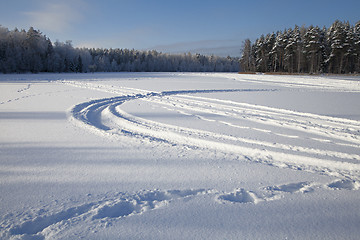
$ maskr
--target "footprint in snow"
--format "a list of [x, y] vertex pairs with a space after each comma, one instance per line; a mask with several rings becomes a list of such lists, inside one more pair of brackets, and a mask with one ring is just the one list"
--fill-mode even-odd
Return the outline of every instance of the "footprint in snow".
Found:
[[312, 184], [308, 182], [300, 182], [296, 183], [292, 183], [275, 186], [269, 186], [256, 192], [256, 193], [252, 191], [248, 191], [242, 188], [235, 189], [233, 192], [221, 194], [217, 196], [216, 200], [221, 203], [251, 203], [256, 204], [260, 202], [266, 201], [270, 201], [280, 199], [284, 193], [307, 193], [313, 191]]
[[249, 191], [248, 191], [242, 188], [237, 188], [239, 189], [235, 189], [233, 192], [221, 194], [217, 197], [217, 201], [221, 203], [228, 203], [226, 202], [235, 203], [251, 203], [256, 204], [264, 200], [260, 198], [253, 192]]
[[[246, 190], [242, 188], [238, 188], [231, 192], [224, 193], [220, 193], [215, 190], [210, 191], [202, 189], [192, 190], [170, 190], [166, 191], [154, 190], [144, 190], [133, 194], [119, 193], [116, 197], [96, 202], [89, 203], [66, 209], [57, 213], [49, 214], [45, 211], [39, 211], [37, 215], [31, 218], [26, 217], [20, 224], [11, 226], [5, 236], [7, 238], [38, 239], [45, 239], [46, 236], [58, 232], [65, 225], [82, 221], [109, 221], [112, 219], [117, 219], [142, 214], [148, 211], [169, 205], [170, 202], [177, 199], [186, 199], [198, 195], [210, 194], [215, 193], [217, 202], [224, 204], [228, 203], [239, 204], [257, 204], [264, 201], [272, 201], [282, 198], [285, 194], [306, 193], [314, 191], [315, 183], [305, 182], [299, 182], [295, 183], [291, 183], [266, 187], [255, 192]], [[338, 180], [324, 186], [327, 188], [339, 190], [343, 189], [350, 190], [358, 190], [360, 186], [359, 182], [351, 180]]]
[[46, 215], [46, 211], [39, 212], [39, 215], [24, 221], [20, 224], [11, 227], [6, 235], [8, 238], [15, 237], [19, 237], [23, 239], [45, 239], [45, 236], [52, 232], [57, 232], [62, 226], [70, 223], [74, 223], [78, 221], [97, 221], [99, 220], [104, 221], [115, 218], [122, 218], [143, 213], [147, 211], [168, 205], [172, 200], [181, 199], [185, 199], [200, 194], [205, 194], [209, 191], [202, 189], [194, 190], [190, 189], [188, 190], [170, 190], [166, 191], [154, 190], [145, 190], [131, 195], [123, 193], [119, 193], [117, 198], [113, 199], [109, 199], [97, 202], [90, 203], [68, 209], [52, 214]]
[[353, 180], [343, 179], [342, 180], [338, 180], [331, 183], [326, 186], [328, 187], [335, 190], [343, 190], [341, 189], [350, 190], [359, 190], [360, 188], [360, 183], [356, 181]]
[[311, 188], [311, 183], [307, 182], [300, 182], [296, 183], [293, 183], [285, 184], [277, 186], [269, 186], [265, 188], [267, 190], [273, 192], [280, 192], [295, 193], [299, 192], [303, 193], [312, 192], [313, 190], [313, 188]]

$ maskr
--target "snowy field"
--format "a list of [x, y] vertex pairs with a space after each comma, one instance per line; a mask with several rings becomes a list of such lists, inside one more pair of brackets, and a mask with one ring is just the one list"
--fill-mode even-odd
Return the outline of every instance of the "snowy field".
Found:
[[0, 239], [286, 239], [360, 239], [360, 77], [284, 76], [190, 73], [105, 73], [101, 74], [64, 74], [0, 75]]

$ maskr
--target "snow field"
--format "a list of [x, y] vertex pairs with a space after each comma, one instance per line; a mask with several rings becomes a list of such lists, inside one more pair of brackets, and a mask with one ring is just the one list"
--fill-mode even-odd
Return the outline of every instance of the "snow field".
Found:
[[[356, 154], [350, 154], [332, 151], [260, 141], [221, 134], [212, 132], [160, 123], [133, 116], [121, 110], [119, 106], [128, 101], [145, 98], [152, 105], [156, 103], [167, 106], [167, 110], [179, 112], [188, 116], [193, 116], [205, 122], [219, 122], [229, 127], [247, 129], [274, 135], [278, 138], [290, 136], [279, 133], [284, 129], [298, 131], [295, 136], [306, 135], [301, 138], [328, 144], [346, 146], [356, 152], [360, 142], [358, 134], [360, 130], [360, 124], [356, 121], [316, 115], [247, 104], [236, 103], [229, 101], [215, 100], [190, 96], [186, 96], [174, 98], [168, 96], [187, 93], [226, 92], [257, 91], [249, 89], [239, 90], [208, 90], [152, 92], [144, 94], [142, 90], [132, 89], [132, 95], [127, 95], [131, 89], [125, 89], [124, 96], [107, 99], [95, 100], [75, 106], [71, 114], [77, 119], [100, 130], [110, 131], [113, 135], [124, 134], [166, 143], [186, 145], [193, 148], [212, 148], [225, 152], [233, 152], [237, 154], [245, 154], [244, 158], [252, 158], [251, 161], [262, 161], [266, 163], [293, 168], [309, 169], [321, 172], [327, 172], [331, 175], [355, 178], [360, 169], [356, 163], [360, 160], [360, 156]], [[238, 143], [243, 144], [256, 145], [262, 147], [272, 148], [310, 155], [330, 157], [341, 159], [341, 161], [334, 161], [304, 156], [299, 157], [295, 155], [265, 151], [241, 147]], [[220, 116], [230, 121], [241, 120], [238, 125], [221, 120]], [[121, 90], [115, 91], [112, 86], [109, 92], [121, 93]], [[104, 91], [106, 86], [97, 86]], [[231, 129], [229, 133], [235, 131]], [[255, 135], [251, 131], [250, 135]], [[211, 115], [214, 119], [209, 118]]]
[[[141, 73], [125, 74], [108, 74], [0, 75], [0, 117], [2, 134], [0, 140], [0, 174], [1, 199], [0, 237], [4, 239], [181, 239], [186, 238], [241, 239], [278, 238], [305, 239], [355, 239], [360, 233], [358, 227], [360, 216], [358, 209], [359, 196], [360, 124], [356, 117], [359, 112], [356, 101], [353, 105], [345, 105], [347, 96], [358, 99], [360, 90], [358, 79], [352, 78], [245, 75], [229, 74], [164, 73], [160, 74]], [[337, 96], [334, 105], [342, 106], [342, 114], [356, 116], [351, 118], [336, 117], [336, 109], [327, 115], [318, 114], [323, 110], [299, 103], [299, 107], [284, 103], [291, 92], [310, 98], [317, 96]]]

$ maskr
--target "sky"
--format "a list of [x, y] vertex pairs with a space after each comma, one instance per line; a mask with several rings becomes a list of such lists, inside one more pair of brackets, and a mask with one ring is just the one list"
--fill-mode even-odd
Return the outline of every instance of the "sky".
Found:
[[0, 25], [7, 27], [11, 30], [15, 28], [27, 30], [31, 26], [39, 30], [54, 42], [58, 40], [64, 42], [71, 39], [74, 47], [124, 48], [146, 50], [154, 49], [159, 51], [173, 53], [189, 52], [225, 56], [239, 56], [242, 43], [247, 37], [253, 41], [261, 36], [298, 25], [328, 27], [336, 20], [347, 21], [353, 24], [360, 20], [360, 0], [354, 0], [259, 0], [119, 0], [0, 0]]

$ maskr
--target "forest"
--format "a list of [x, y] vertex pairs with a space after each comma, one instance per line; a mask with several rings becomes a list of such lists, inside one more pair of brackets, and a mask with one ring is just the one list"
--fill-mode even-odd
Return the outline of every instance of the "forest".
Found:
[[129, 72], [235, 72], [239, 71], [239, 58], [208, 56], [188, 53], [184, 54], [170, 54], [154, 51], [142, 51], [125, 49], [81, 48], [72, 47], [72, 41], [61, 42], [57, 41], [52, 43], [50, 39], [40, 31], [30, 27], [28, 31], [15, 29], [11, 30], [0, 25], [0, 72], [5, 73], [21, 73], [30, 72], [34, 73], [43, 72], [116, 72], [124, 71]]
[[240, 64], [242, 71], [247, 72], [274, 72], [297, 73], [307, 73], [311, 74], [330, 73], [337, 74], [360, 73], [360, 21], [353, 26], [348, 23], [337, 20], [328, 28], [324, 27], [320, 29], [318, 26], [302, 27], [295, 26], [295, 28], [260, 36], [253, 44], [248, 38], [243, 43]]

